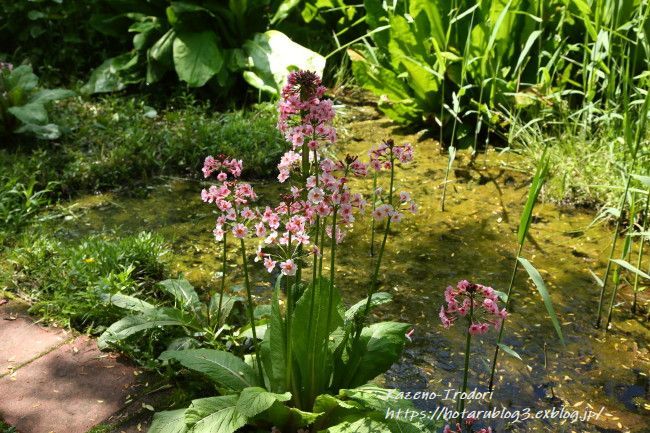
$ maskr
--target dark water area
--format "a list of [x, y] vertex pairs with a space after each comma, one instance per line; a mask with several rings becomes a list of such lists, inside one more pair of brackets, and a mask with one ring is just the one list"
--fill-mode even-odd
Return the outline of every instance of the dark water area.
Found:
[[[599, 289], [590, 271], [603, 275], [612, 230], [601, 225], [590, 227], [594, 213], [542, 203], [534, 212], [535, 218], [522, 254], [539, 270], [548, 287], [564, 333], [566, 346], [561, 346], [537, 289], [521, 268], [516, 279], [504, 342], [520, 355], [521, 360], [502, 352], [499, 359], [496, 387], [492, 397], [468, 402], [469, 409], [484, 410], [503, 408], [521, 412], [520, 422], [502, 419], [484, 423], [500, 431], [597, 432], [650, 432], [649, 351], [650, 334], [645, 313], [631, 316], [631, 288], [623, 284], [610, 332], [593, 328]], [[464, 278], [506, 291], [516, 256], [516, 231], [532, 174], [518, 169], [516, 154], [480, 153], [472, 164], [469, 153], [459, 152], [448, 188], [445, 213], [438, 210], [447, 159], [433, 140], [397, 133], [388, 122], [350, 113], [344, 126], [339, 152], [365, 155], [369, 147], [388, 137], [415, 144], [417, 161], [397, 172], [396, 191], [410, 191], [420, 207], [418, 215], [408, 216], [391, 233], [381, 272], [381, 290], [393, 293], [394, 302], [375, 311], [374, 319], [406, 321], [416, 330], [400, 361], [380, 380], [388, 386], [411, 392], [427, 390], [439, 394], [438, 398], [413, 401], [419, 409], [435, 411], [438, 406], [453, 407], [453, 402], [443, 400], [446, 390], [457, 389], [462, 377], [465, 337], [461, 327], [442, 328], [438, 316], [445, 287]], [[67, 239], [110, 230], [123, 234], [146, 230], [161, 234], [172, 246], [170, 266], [206, 292], [217, 288], [219, 249], [211, 234], [214, 222], [212, 208], [200, 201], [201, 182], [178, 179], [162, 179], [142, 199], [104, 194], [84, 197], [68, 205], [68, 217], [54, 226], [55, 233]], [[341, 246], [337, 285], [349, 305], [364, 297], [371, 275], [369, 216], [360, 218]], [[487, 390], [496, 332], [473, 337], [469, 389]], [[253, 274], [257, 300], [262, 303], [270, 294], [271, 278], [260, 265]], [[273, 203], [280, 191], [275, 182], [254, 183], [262, 203]], [[601, 414], [597, 419], [572, 422], [550, 412], [553, 408], [581, 414], [590, 410]], [[234, 285], [243, 278], [234, 254], [227, 279]], [[353, 189], [369, 194], [373, 183], [368, 179], [351, 182]], [[528, 409], [531, 415], [546, 410], [551, 418], [521, 420]], [[647, 312], [649, 305], [647, 292], [642, 292], [641, 311]], [[387, 189], [387, 177], [378, 180]]]

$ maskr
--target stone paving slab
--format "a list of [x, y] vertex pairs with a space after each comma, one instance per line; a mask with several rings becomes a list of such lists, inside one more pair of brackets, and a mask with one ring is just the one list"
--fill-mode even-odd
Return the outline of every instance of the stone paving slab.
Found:
[[21, 433], [85, 433], [93, 426], [103, 421], [123, 407], [127, 397], [137, 386], [138, 381], [135, 372], [135, 368], [121, 362], [113, 355], [99, 351], [94, 340], [84, 336], [80, 336], [15, 371], [10, 375], [0, 378], [0, 416]]
[[72, 336], [60, 329], [42, 327], [35, 323], [26, 313], [26, 306], [13, 301], [0, 305], [0, 377], [10, 373], [12, 369], [32, 360], [62, 344]]

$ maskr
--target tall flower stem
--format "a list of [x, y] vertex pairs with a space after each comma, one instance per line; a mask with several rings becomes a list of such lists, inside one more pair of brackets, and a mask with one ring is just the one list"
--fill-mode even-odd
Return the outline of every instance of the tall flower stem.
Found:
[[464, 367], [463, 380], [462, 385], [461, 392], [458, 398], [457, 404], [459, 415], [457, 422], [460, 423], [462, 419], [462, 414], [464, 410], [465, 406], [465, 400], [463, 396], [467, 389], [468, 376], [469, 370], [469, 366], [471, 343], [471, 337], [472, 335], [469, 331], [469, 327], [471, 326], [473, 318], [474, 300], [472, 297], [471, 299], [466, 340]]
[[[375, 253], [374, 248], [375, 250], [375, 235], [376, 223], [373, 217], [371, 224], [371, 230], [370, 253], [370, 257], [374, 257]], [[376, 203], [377, 199], [376, 200], [377, 180], [377, 173], [378, 172], [374, 171], [373, 176], [373, 181], [372, 204], [372, 211], [375, 211], [376, 207]]]
[[[501, 321], [501, 322], [493, 359], [490, 377], [489, 386], [489, 391], [491, 392], [493, 388], [495, 374], [497, 361], [499, 353], [500, 345], [503, 335], [505, 323], [505, 319]], [[519, 258], [521, 254], [523, 247], [523, 241], [519, 245], [509, 285], [507, 292], [506, 309], [509, 310], [511, 299], [511, 295], [519, 264]]]
[[[361, 319], [361, 322], [357, 330], [357, 336], [354, 340], [358, 339], [358, 337], [369, 312], [371, 304], [372, 295], [376, 292], [378, 284], [379, 273], [388, 236], [390, 230], [391, 220], [389, 216], [387, 220], [383, 238], [380, 247], [374, 269], [366, 303], [363, 311], [363, 315]], [[391, 165], [389, 191], [388, 200], [388, 204], [392, 206], [393, 202], [395, 169], [395, 161], [391, 150], [391, 160], [390, 158]]]
[[224, 234], [222, 244], [223, 244], [222, 261], [222, 271], [220, 288], [218, 308], [217, 311], [217, 317], [215, 323], [215, 327], [214, 334], [218, 328], [220, 323], [223, 299], [225, 289], [225, 285], [227, 262], [227, 237], [225, 232]]
[[337, 245], [337, 220], [338, 212], [339, 208], [336, 206], [333, 213], [332, 222], [332, 226], [330, 260], [330, 276], [328, 298], [327, 321], [326, 320], [327, 327], [325, 328], [329, 330], [331, 323], [331, 311], [333, 303], [334, 294], [335, 272], [336, 255]]
[[264, 378], [259, 350], [259, 346], [256, 334], [253, 303], [250, 285], [248, 268], [246, 251], [244, 239], [240, 238], [240, 246], [242, 258], [242, 263], [244, 275], [248, 310], [251, 327], [254, 349], [256, 356], [256, 361], [260, 382], [264, 384]]
[[[292, 280], [298, 280], [289, 276], [288, 276], [285, 280], [286, 284], [286, 290], [287, 302], [285, 324], [286, 322], [286, 334], [285, 338], [286, 344], [286, 355], [285, 359], [286, 363], [285, 386], [287, 390], [291, 389], [293, 373], [292, 363], [293, 365], [293, 353], [292, 330], [293, 321], [294, 293]], [[289, 249], [290, 248], [292, 239], [291, 233], [289, 233], [288, 242]], [[291, 218], [291, 213], [289, 210], [288, 217]]]

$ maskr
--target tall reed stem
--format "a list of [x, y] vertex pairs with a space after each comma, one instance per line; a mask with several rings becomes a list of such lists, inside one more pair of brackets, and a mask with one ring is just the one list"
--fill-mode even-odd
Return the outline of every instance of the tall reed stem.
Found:
[[631, 178], [628, 174], [624, 191], [619, 208], [619, 215], [617, 219], [615, 227], [606, 269], [602, 283], [599, 299], [597, 314], [597, 318], [594, 327], [599, 328], [601, 324], [602, 308], [605, 293], [612, 265], [612, 260], [617, 242], [622, 218], [623, 209], [625, 205]]
[[[650, 188], [647, 192], [646, 202], [643, 217], [642, 232], [646, 231], [648, 227], [648, 221], [650, 218], [648, 212], [650, 208]], [[635, 273], [633, 288], [633, 298], [632, 313], [636, 314], [637, 306], [637, 297], [638, 289], [639, 275]], [[638, 256], [636, 265], [637, 269], [641, 270], [644, 249], [645, 239], [645, 235], [642, 235], [640, 241]]]

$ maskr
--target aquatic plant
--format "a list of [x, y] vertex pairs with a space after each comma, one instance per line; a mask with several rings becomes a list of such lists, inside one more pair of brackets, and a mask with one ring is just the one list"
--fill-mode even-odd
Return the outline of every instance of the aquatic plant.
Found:
[[[564, 344], [564, 338], [561, 329], [560, 323], [555, 312], [551, 299], [543, 279], [538, 271], [526, 258], [522, 257], [522, 252], [533, 218], [533, 210], [548, 174], [548, 161], [547, 154], [545, 149], [538, 162], [535, 174], [529, 188], [527, 200], [520, 218], [517, 234], [518, 247], [508, 289], [505, 295], [506, 309], [509, 309], [512, 297], [511, 296], [515, 281], [519, 265], [522, 265], [535, 285], [543, 301], [551, 321], [562, 344]], [[501, 321], [493, 359], [489, 383], [489, 388], [491, 392], [493, 388], [497, 361], [500, 348], [509, 353], [516, 353], [509, 347], [501, 343], [504, 331], [504, 327], [505, 321]]]
[[[408, 427], [427, 431], [427, 425], [419, 421], [386, 419], [385, 410], [393, 405], [384, 389], [367, 385], [368, 381], [387, 370], [400, 355], [410, 325], [396, 322], [365, 323], [371, 308], [390, 301], [389, 293], [379, 293], [379, 273], [391, 226], [401, 221], [405, 211], [415, 212], [417, 208], [409, 192], [395, 193], [395, 169], [413, 160], [413, 147], [409, 144], [399, 145], [388, 139], [369, 151], [370, 162], [364, 164], [356, 154], [336, 159], [328, 148], [336, 139], [336, 130], [332, 124], [335, 114], [332, 102], [324, 97], [325, 89], [314, 72], [298, 71], [290, 75], [283, 89], [279, 109], [278, 129], [283, 133], [290, 146], [278, 164], [278, 182], [288, 184], [288, 193], [280, 195], [278, 204], [263, 209], [253, 206], [257, 196], [252, 186], [241, 181], [242, 162], [222, 155], [206, 158], [203, 171], [205, 177], [216, 177], [217, 183], [201, 191], [201, 199], [216, 206], [217, 220], [213, 235], [221, 243], [227, 234], [238, 240], [254, 356], [246, 355], [243, 360], [228, 352], [202, 349], [166, 351], [159, 357], [165, 361], [174, 361], [209, 378], [224, 395], [194, 400], [188, 409], [157, 413], [149, 432], [156, 433], [172, 425], [180, 432], [208, 430], [229, 433], [246, 424], [268, 429], [272, 425], [289, 432], [305, 426], [318, 431], [357, 431], [361, 425], [374, 431], [398, 432]], [[375, 190], [373, 221], [384, 226], [383, 236], [374, 265], [366, 298], [345, 310], [336, 285], [337, 251], [347, 232], [367, 205], [364, 197], [352, 189], [350, 178], [367, 176], [370, 166], [380, 178], [380, 171], [389, 171], [389, 185], [386, 194]], [[256, 320], [250, 283], [246, 245], [248, 240], [258, 240], [255, 258], [270, 273], [277, 273], [268, 322], [262, 324]], [[329, 254], [329, 269], [324, 269], [325, 254]]]
[[458, 320], [466, 319], [466, 341], [464, 361], [463, 379], [456, 405], [459, 414], [463, 413], [465, 406], [465, 400], [463, 396], [466, 394], [470, 359], [471, 339], [473, 335], [486, 334], [492, 325], [495, 329], [500, 328], [501, 323], [508, 316], [505, 308], [499, 308], [498, 301], [498, 294], [493, 288], [479, 284], [471, 283], [465, 279], [457, 283], [456, 288], [448, 286], [445, 291], [445, 301], [447, 305], [441, 306], [439, 316], [444, 328], [450, 328]]

